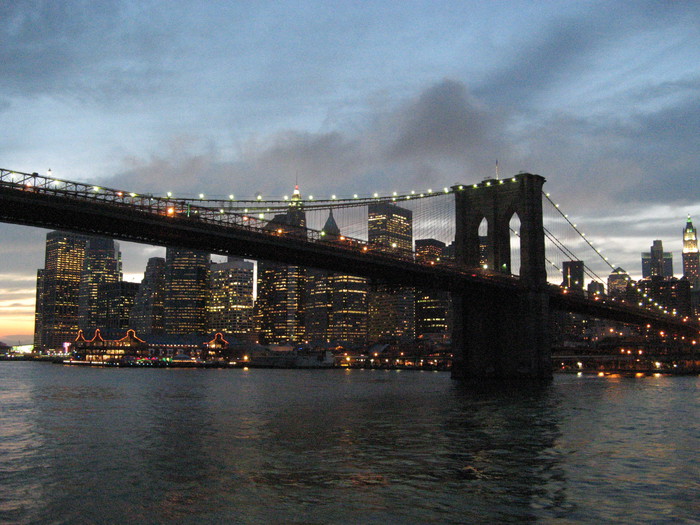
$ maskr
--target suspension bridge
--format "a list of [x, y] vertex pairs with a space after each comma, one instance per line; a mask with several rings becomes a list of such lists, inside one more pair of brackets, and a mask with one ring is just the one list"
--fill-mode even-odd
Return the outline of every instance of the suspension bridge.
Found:
[[[233, 195], [218, 197], [178, 197], [171, 194], [144, 194], [0, 168], [0, 221], [105, 236], [142, 243], [179, 247], [342, 272], [398, 285], [450, 291], [454, 307], [453, 343], [455, 355], [453, 375], [466, 378], [512, 377], [545, 378], [551, 374], [549, 315], [553, 309], [638, 325], [652, 326], [682, 339], [697, 339], [698, 324], [640, 293], [636, 301], [619, 301], [602, 294], [573, 293], [561, 285], [563, 261], [583, 261], [586, 277], [605, 286], [603, 275], [615, 268], [542, 188], [546, 179], [526, 172], [510, 177], [417, 192], [317, 198], [296, 193], [279, 199], [236, 200]], [[416, 255], [415, 250], [368, 241], [368, 209], [372, 204], [387, 203], [412, 211], [412, 239], [435, 239], [453, 247], [451, 255], [428, 257]], [[304, 226], [287, 227], [272, 219], [294, 211], [304, 212]], [[330, 214], [343, 233], [323, 231]]]

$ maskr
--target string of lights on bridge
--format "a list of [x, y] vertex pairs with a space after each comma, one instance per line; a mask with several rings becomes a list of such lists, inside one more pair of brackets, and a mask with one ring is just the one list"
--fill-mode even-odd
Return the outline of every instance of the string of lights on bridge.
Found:
[[[140, 194], [84, 183], [64, 180], [53, 177], [50, 169], [45, 177], [36, 173], [29, 174], [12, 170], [0, 169], [0, 181], [8, 180], [14, 184], [18, 183], [28, 188], [35, 187], [50, 190], [89, 193], [105, 198], [124, 199], [129, 198], [149, 202], [154, 201], [178, 203], [183, 205], [204, 206], [209, 208], [216, 205], [220, 214], [257, 213], [260, 219], [267, 213], [285, 210], [292, 206], [300, 206], [311, 209], [321, 209], [362, 206], [375, 202], [398, 202], [429, 198], [466, 190], [505, 184], [518, 181], [518, 176], [506, 179], [494, 179], [488, 178], [481, 182], [470, 185], [457, 185], [437, 191], [430, 188], [425, 191], [395, 192], [387, 195], [377, 192], [367, 195], [340, 196], [333, 194], [328, 198], [317, 198], [310, 194], [305, 200], [298, 194], [290, 196], [286, 195], [279, 199], [265, 199], [259, 194], [253, 199], [235, 199], [235, 194], [229, 194], [228, 199], [216, 198], [207, 198], [203, 192], [196, 197], [175, 197], [171, 191], [159, 196], [149, 193]], [[615, 272], [615, 267], [580, 229], [569, 218], [552, 199], [549, 193], [543, 193], [544, 197], [570, 226], [611, 270]], [[640, 296], [639, 306], [643, 306], [646, 300], [648, 306], [657, 308], [661, 313], [677, 315], [675, 311], [671, 312], [644, 293], [632, 281], [631, 285]], [[572, 259], [579, 259], [550, 233], [545, 230], [549, 237], [562, 252]], [[584, 264], [588, 276], [599, 281], [604, 280]], [[562, 269], [553, 262], [546, 260], [561, 273]]]
[[[571, 221], [568, 215], [562, 211], [559, 205], [552, 200], [550, 193], [543, 192], [543, 196], [554, 208], [568, 224], [612, 271], [615, 272], [617, 268], [614, 264], [610, 263], [608, 257], [604, 256], [600, 249], [596, 247], [590, 239], [578, 227], [575, 223]], [[635, 282], [631, 282], [630, 285], [636, 292], [639, 296], [639, 306], [643, 306], [646, 301], [648, 308], [655, 308], [665, 314], [676, 316], [678, 315], [675, 310], [669, 311], [665, 306], [660, 304], [636, 286]], [[588, 276], [591, 277], [591, 274], [601, 282], [604, 280], [594, 272], [584, 262], [584, 267]], [[573, 254], [569, 249], [567, 254], [573, 259], [580, 259]], [[555, 268], [562, 272], [562, 270], [552, 263]], [[628, 275], [625, 280], [632, 281]]]

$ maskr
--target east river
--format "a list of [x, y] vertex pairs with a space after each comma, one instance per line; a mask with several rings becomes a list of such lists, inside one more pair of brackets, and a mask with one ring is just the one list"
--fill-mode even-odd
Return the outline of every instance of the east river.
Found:
[[601, 378], [596, 376], [556, 376], [551, 386], [531, 389], [502, 389], [478, 393], [459, 385], [445, 372], [362, 370], [124, 369], [73, 367], [32, 362], [0, 362], [0, 523], [390, 523], [697, 523], [700, 516], [700, 377]]

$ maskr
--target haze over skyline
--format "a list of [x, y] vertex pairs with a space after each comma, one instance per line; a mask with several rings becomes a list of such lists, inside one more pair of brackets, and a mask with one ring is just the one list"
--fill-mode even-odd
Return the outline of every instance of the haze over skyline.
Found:
[[[700, 4], [689, 2], [371, 2], [219, 2], [200, 5], [176, 1], [18, 2], [0, 6], [0, 121], [0, 168], [43, 173], [50, 168], [55, 176], [141, 192], [247, 196], [288, 194], [297, 176], [303, 193], [318, 195], [403, 191], [477, 182], [493, 174], [496, 159], [504, 176], [526, 170], [546, 177], [546, 189], [614, 262], [638, 278], [641, 274], [640, 254], [657, 238], [674, 254], [675, 275], [680, 275], [681, 232], [688, 213], [700, 223], [700, 197], [697, 192], [698, 140], [700, 125]], [[45, 230], [2, 224], [3, 262], [0, 268], [0, 340], [32, 333], [37, 269], [43, 267]], [[122, 243], [125, 277], [139, 281], [148, 257], [164, 253], [162, 248]]]

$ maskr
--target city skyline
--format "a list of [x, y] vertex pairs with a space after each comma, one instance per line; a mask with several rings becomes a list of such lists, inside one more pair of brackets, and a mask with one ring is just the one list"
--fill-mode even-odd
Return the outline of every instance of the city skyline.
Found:
[[[19, 3], [0, 8], [7, 23], [0, 31], [3, 74], [0, 84], [0, 115], [5, 139], [0, 145], [4, 168], [45, 173], [50, 167], [59, 178], [88, 181], [139, 191], [282, 196], [298, 180], [305, 194], [342, 194], [421, 190], [428, 180], [435, 186], [477, 182], [493, 173], [496, 159], [504, 176], [524, 169], [547, 177], [546, 188], [618, 265], [635, 277], [641, 274], [639, 254], [658, 238], [676, 258], [675, 275], [680, 275], [681, 243], [679, 232], [686, 215], [700, 216], [700, 202], [694, 191], [698, 158], [695, 138], [700, 127], [698, 57], [699, 7], [688, 3], [622, 5], [615, 2], [482, 4], [474, 2], [418, 2], [400, 7], [382, 2], [360, 7], [305, 2], [258, 7], [222, 4], [196, 7], [156, 2], [141, 6], [116, 1], [107, 7], [65, 2], [37, 6]], [[46, 230], [2, 224], [4, 259], [0, 274], [0, 338], [32, 332], [37, 268], [41, 268]], [[126, 280], [140, 280], [149, 257], [164, 255], [165, 249], [121, 243]]]

